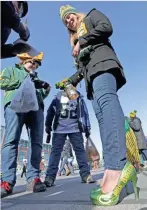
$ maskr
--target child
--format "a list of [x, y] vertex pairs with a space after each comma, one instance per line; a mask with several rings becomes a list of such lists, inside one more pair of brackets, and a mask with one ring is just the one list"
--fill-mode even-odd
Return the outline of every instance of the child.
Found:
[[[22, 130], [24, 124], [26, 124], [31, 142], [31, 148], [29, 148], [29, 153], [27, 175], [27, 179], [28, 185], [27, 189], [35, 192], [39, 192], [47, 190], [45, 186], [41, 181], [39, 177], [42, 146], [43, 140], [44, 114], [44, 103], [43, 101], [47, 96], [49, 94], [50, 88], [49, 84], [43, 81], [40, 81], [35, 71], [41, 64], [43, 57], [43, 53], [39, 53], [35, 56], [29, 55], [25, 53], [17, 56], [22, 60], [21, 64], [17, 64], [13, 67], [9, 68], [5, 68], [2, 72], [0, 76], [0, 88], [5, 91], [4, 100], [4, 106], [5, 114], [4, 112], [5, 122], [5, 136], [4, 141], [2, 147], [2, 176], [1, 193], [1, 197], [7, 196], [8, 194], [12, 193], [16, 180], [17, 156], [18, 146]], [[20, 86], [24, 80], [30, 73], [30, 72], [34, 72], [32, 81], [33, 79], [36, 89], [36, 93], [38, 101], [39, 109], [38, 111], [31, 111], [27, 113], [17, 113], [10, 108], [10, 104], [14, 97], [17, 90]]]
[[78, 99], [74, 100], [69, 100], [65, 92], [66, 91], [60, 91], [52, 102], [48, 109], [45, 123], [46, 127], [46, 131], [49, 136], [53, 128], [52, 146], [51, 155], [50, 155], [48, 168], [46, 174], [45, 183], [47, 187], [53, 186], [56, 176], [58, 170], [58, 166], [60, 159], [61, 153], [67, 136], [68, 136], [75, 152], [80, 171], [80, 175], [83, 183], [93, 183], [94, 181], [90, 174], [90, 169], [87, 163], [86, 153], [84, 149], [82, 132], [85, 132], [87, 137], [90, 135], [90, 125], [88, 111], [85, 103], [80, 93]]

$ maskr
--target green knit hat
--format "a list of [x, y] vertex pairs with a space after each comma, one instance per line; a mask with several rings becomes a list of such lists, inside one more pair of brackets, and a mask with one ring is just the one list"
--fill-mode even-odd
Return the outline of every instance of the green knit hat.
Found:
[[78, 13], [76, 9], [75, 8], [70, 6], [71, 5], [68, 5], [60, 7], [60, 16], [63, 22], [64, 22], [65, 16], [68, 14], [72, 14], [70, 13], [74, 14]]

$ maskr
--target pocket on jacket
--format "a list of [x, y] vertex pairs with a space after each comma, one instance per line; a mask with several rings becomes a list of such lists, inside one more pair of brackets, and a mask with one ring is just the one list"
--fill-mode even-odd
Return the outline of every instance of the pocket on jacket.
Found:
[[91, 59], [87, 66], [88, 69], [94, 67], [97, 63], [109, 60], [113, 60], [117, 62], [120, 67], [122, 68], [122, 67], [118, 59], [116, 54], [115, 53], [111, 48], [106, 45], [100, 47], [98, 47], [95, 49], [91, 56]]

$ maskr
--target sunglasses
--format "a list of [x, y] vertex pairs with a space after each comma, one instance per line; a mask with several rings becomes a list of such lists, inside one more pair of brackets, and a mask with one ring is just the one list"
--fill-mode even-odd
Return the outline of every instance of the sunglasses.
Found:
[[39, 64], [38, 63], [34, 61], [30, 61], [31, 64], [37, 68], [39, 67]]

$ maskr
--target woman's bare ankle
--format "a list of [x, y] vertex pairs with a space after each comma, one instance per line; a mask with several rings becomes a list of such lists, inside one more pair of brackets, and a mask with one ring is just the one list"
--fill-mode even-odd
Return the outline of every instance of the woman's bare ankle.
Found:
[[121, 173], [122, 171], [111, 170], [107, 170], [106, 175], [104, 181], [103, 180], [101, 187], [102, 185], [102, 189], [103, 193], [108, 193], [113, 191], [115, 187], [118, 183], [119, 179], [121, 175]]

